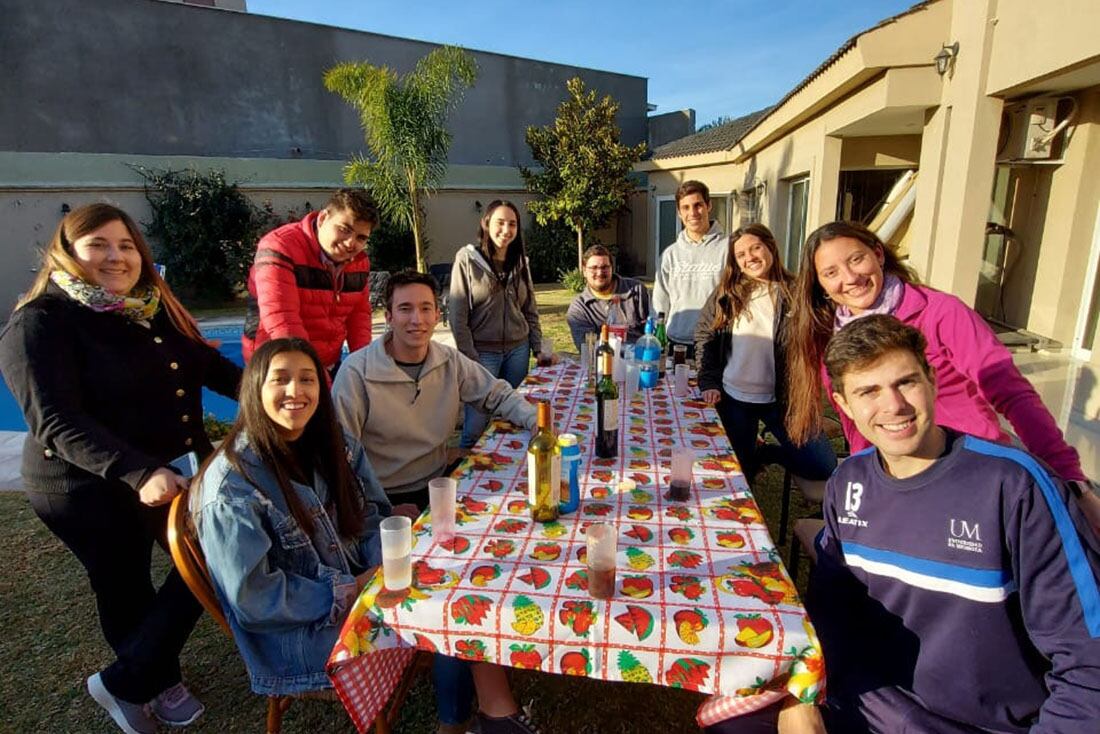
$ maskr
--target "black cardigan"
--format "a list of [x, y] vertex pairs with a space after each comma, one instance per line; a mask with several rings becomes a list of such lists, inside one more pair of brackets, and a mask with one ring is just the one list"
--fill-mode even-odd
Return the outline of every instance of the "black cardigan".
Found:
[[22, 409], [29, 431], [23, 450], [22, 472], [26, 489], [41, 492], [64, 493], [111, 484], [136, 490], [152, 472], [191, 449], [203, 458], [213, 449], [203, 430], [201, 389], [204, 385], [235, 400], [242, 370], [212, 347], [198, 343], [178, 332], [162, 307], [147, 328], [119, 314], [97, 312], [74, 301], [51, 283], [44, 294], [16, 311], [0, 336], [0, 371]]
[[[712, 326], [717, 308], [717, 288], [707, 300], [697, 322], [694, 336], [698, 369], [698, 390], [703, 391], [710, 389], [723, 390], [723, 373], [732, 348], [732, 335], [730, 329], [714, 330]], [[786, 348], [788, 307], [781, 295], [777, 300], [777, 325], [773, 344], [775, 368], [775, 394], [777, 403], [785, 409], [787, 394]]]

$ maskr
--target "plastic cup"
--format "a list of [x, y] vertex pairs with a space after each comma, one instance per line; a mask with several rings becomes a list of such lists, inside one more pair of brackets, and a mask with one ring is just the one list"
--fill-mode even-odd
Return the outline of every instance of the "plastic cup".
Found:
[[412, 576], [411, 550], [412, 542], [411, 519], [403, 516], [392, 516], [382, 520], [380, 527], [380, 537], [383, 562], [384, 583], [386, 588], [392, 590], [403, 590], [411, 584]]
[[687, 345], [678, 344], [673, 346], [673, 362], [674, 366], [684, 364], [686, 364], [687, 354]]
[[431, 517], [432, 537], [438, 543], [453, 540], [456, 530], [456, 502], [457, 482], [454, 478], [442, 477], [430, 479], [428, 485]]
[[594, 523], [586, 529], [588, 585], [590, 596], [599, 599], [608, 599], [614, 597], [616, 579], [617, 529], [612, 523]]
[[690, 497], [690, 492], [693, 475], [693, 467], [695, 456], [694, 452], [691, 448], [681, 446], [673, 449], [671, 456], [670, 484], [669, 499], [676, 501], [687, 501]]
[[639, 389], [640, 375], [640, 364], [635, 360], [631, 359], [626, 361], [625, 374], [625, 385], [624, 396], [627, 404], [633, 401]]
[[552, 362], [553, 346], [553, 340], [549, 338], [542, 338], [541, 343], [540, 352], [537, 356], [537, 365], [541, 367], [551, 366]]
[[676, 364], [674, 372], [673, 395], [677, 397], [683, 397], [688, 395], [688, 366], [685, 364]]

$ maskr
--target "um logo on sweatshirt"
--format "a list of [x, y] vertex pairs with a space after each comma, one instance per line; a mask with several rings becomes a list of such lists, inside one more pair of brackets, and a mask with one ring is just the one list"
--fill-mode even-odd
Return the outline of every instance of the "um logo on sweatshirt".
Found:
[[983, 549], [980, 533], [980, 526], [977, 522], [973, 523], [955, 518], [949, 518], [949, 536], [947, 540], [948, 547], [970, 552], [981, 553]]

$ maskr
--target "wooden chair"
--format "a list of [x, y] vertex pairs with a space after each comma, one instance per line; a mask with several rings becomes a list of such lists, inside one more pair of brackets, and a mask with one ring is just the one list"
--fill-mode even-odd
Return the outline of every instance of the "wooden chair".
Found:
[[[200, 545], [193, 526], [188, 506], [188, 494], [184, 492], [176, 496], [171, 504], [168, 521], [167, 536], [171, 556], [185, 583], [206, 611], [232, 639], [232, 633], [213, 587]], [[398, 718], [401, 707], [418, 673], [430, 665], [431, 655], [419, 651], [413, 662], [408, 667], [387, 706], [374, 721], [374, 734], [390, 734]], [[280, 734], [283, 717], [295, 698], [337, 700], [335, 692], [328, 689], [291, 696], [285, 695], [272, 695], [267, 697], [266, 734]]]

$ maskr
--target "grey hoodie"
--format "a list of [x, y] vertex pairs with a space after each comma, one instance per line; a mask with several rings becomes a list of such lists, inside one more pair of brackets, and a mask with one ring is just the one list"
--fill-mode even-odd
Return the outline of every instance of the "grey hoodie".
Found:
[[526, 262], [502, 282], [478, 248], [469, 243], [456, 254], [451, 277], [448, 307], [452, 330], [458, 350], [472, 359], [477, 360], [479, 352], [507, 352], [527, 342], [536, 355], [540, 349], [542, 336], [533, 285]]
[[689, 344], [694, 343], [694, 331], [701, 309], [717, 285], [728, 255], [728, 239], [719, 224], [715, 220], [701, 243], [694, 243], [688, 238], [686, 229], [681, 231], [676, 241], [663, 252], [654, 286], [652, 308], [655, 313], [663, 312], [667, 315], [666, 330], [668, 338], [678, 343]]

